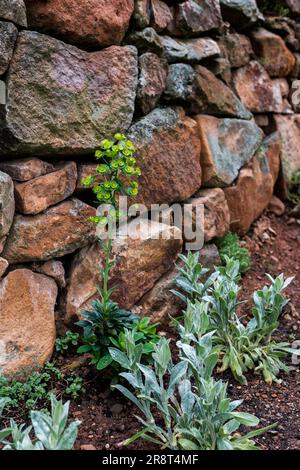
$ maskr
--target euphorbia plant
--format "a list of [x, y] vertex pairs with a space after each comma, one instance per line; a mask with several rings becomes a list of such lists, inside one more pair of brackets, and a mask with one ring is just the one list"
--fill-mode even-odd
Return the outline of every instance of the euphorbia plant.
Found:
[[[93, 354], [92, 363], [99, 370], [105, 369], [114, 362], [109, 352], [109, 346], [121, 345], [124, 332], [126, 328], [135, 330], [135, 335], [143, 345], [143, 354], [150, 354], [153, 350], [152, 343], [157, 342], [155, 327], [150, 330], [145, 334], [138, 330], [143, 323], [139, 322], [139, 318], [131, 312], [121, 309], [112, 299], [114, 288], [109, 286], [109, 274], [115, 263], [112, 259], [112, 225], [120, 221], [121, 216], [118, 204], [118, 196], [126, 196], [135, 197], [138, 193], [138, 185], [136, 178], [141, 175], [141, 169], [136, 165], [135, 150], [133, 143], [122, 134], [117, 133], [112, 140], [104, 139], [95, 153], [96, 159], [100, 161], [96, 168], [96, 173], [83, 178], [82, 185], [86, 188], [91, 188], [98, 202], [105, 205], [106, 215], [91, 217], [92, 222], [103, 227], [102, 234], [105, 234], [105, 239], [100, 241], [104, 256], [103, 267], [100, 271], [100, 279], [101, 287], [98, 288], [99, 296], [92, 304], [91, 309], [80, 312], [83, 319], [77, 323], [84, 329], [84, 345], [79, 348], [78, 352], [87, 352]], [[108, 228], [104, 229], [107, 224]]]

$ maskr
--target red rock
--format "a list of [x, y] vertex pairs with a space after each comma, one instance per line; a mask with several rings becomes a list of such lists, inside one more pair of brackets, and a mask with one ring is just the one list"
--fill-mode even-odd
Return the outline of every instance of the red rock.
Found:
[[166, 29], [169, 23], [172, 21], [173, 17], [171, 12], [167, 4], [160, 0], [151, 0], [151, 8], [152, 14], [151, 25], [156, 31], [160, 32]]
[[[113, 257], [118, 263], [112, 268], [110, 282], [117, 287], [113, 296], [122, 308], [131, 308], [145, 293], [151, 289], [159, 278], [172, 267], [182, 246], [181, 233], [179, 229], [155, 222], [151, 222], [151, 232], [147, 237], [141, 235], [149, 228], [148, 221], [144, 219], [141, 223], [141, 230], [137, 231], [137, 238], [120, 238], [113, 241]], [[95, 298], [100, 280], [99, 271], [103, 263], [103, 253], [98, 243], [83, 249], [73, 259], [68, 277], [68, 283], [65, 297], [62, 308], [65, 313], [65, 320], [69, 321], [80, 314], [80, 310], [89, 306], [91, 300]], [[137, 225], [133, 220], [129, 225], [130, 230]]]
[[278, 83], [271, 80], [268, 74], [262, 65], [255, 61], [251, 61], [248, 65], [235, 71], [233, 75], [233, 80], [236, 91], [242, 102], [247, 109], [254, 113], [276, 112], [280, 113], [284, 111], [285, 106], [282, 99], [281, 89]]
[[222, 26], [222, 21], [219, 0], [186, 0], [175, 5], [174, 10], [174, 20], [168, 25], [168, 30], [172, 36], [190, 36], [201, 34], [201, 33], [213, 30], [217, 30]]
[[121, 43], [129, 26], [129, 21], [133, 12], [134, 6], [134, 0], [111, 0], [108, 2], [105, 0], [49, 0], [25, 0], [27, 8], [29, 27], [52, 35], [56, 35], [67, 42], [82, 46], [102, 47]]
[[13, 180], [22, 182], [30, 180], [49, 173], [54, 171], [54, 166], [37, 158], [25, 158], [23, 159], [18, 159], [6, 161], [0, 161], [0, 170], [10, 175]]
[[182, 108], [157, 108], [130, 128], [128, 134], [135, 145], [137, 150], [138, 164], [141, 169], [142, 175], [139, 179], [140, 192], [135, 202], [144, 203], [148, 208], [151, 204], [172, 203], [176, 201], [183, 201], [193, 195], [201, 187], [200, 140], [196, 122], [185, 115]]
[[154, 109], [165, 89], [168, 72], [168, 65], [165, 60], [152, 53], [146, 53], [139, 57], [139, 66], [140, 70], [139, 83], [137, 93], [137, 102], [143, 114], [147, 114]]
[[6, 259], [0, 257], [0, 279], [2, 278], [6, 271], [9, 265], [7, 261], [8, 260], [4, 260]]
[[57, 294], [57, 286], [53, 280], [45, 276], [33, 273], [27, 269], [19, 269], [9, 273], [0, 283], [0, 363], [1, 373], [11, 379], [23, 380], [40, 368], [50, 359], [54, 348], [56, 337], [54, 310]]
[[252, 33], [253, 46], [256, 54], [263, 65], [271, 77], [284, 77], [289, 75], [292, 71], [295, 65], [296, 59], [290, 51], [281, 37], [263, 28], [259, 28]]
[[[223, 190], [219, 188], [215, 188], [211, 189], [201, 189], [192, 199], [187, 202], [191, 203], [195, 207], [199, 206], [204, 208], [204, 239], [206, 243], [215, 238], [222, 237], [229, 231], [230, 219], [230, 214], [226, 199]], [[193, 224], [198, 223], [200, 227], [202, 220], [195, 220], [195, 212], [194, 215]]]
[[277, 216], [280, 216], [284, 214], [285, 210], [285, 206], [283, 202], [278, 198], [276, 196], [272, 196], [272, 198], [268, 206], [268, 210], [273, 213]]
[[33, 265], [32, 269], [36, 272], [47, 275], [47, 276], [52, 278], [56, 281], [57, 285], [61, 288], [63, 288], [66, 286], [65, 271], [64, 266], [62, 262], [57, 260], [51, 260], [39, 265], [37, 264]]
[[46, 261], [53, 258], [58, 258], [75, 251], [93, 241], [95, 236], [95, 227], [88, 219], [96, 213], [95, 209], [88, 205], [76, 199], [71, 199], [48, 209], [44, 212], [40, 214], [32, 216], [26, 215], [16, 215], [2, 254], [3, 257], [8, 260], [10, 264], [34, 261]]
[[68, 162], [57, 165], [56, 170], [46, 175], [41, 176], [27, 182], [15, 184], [15, 193], [16, 207], [19, 212], [25, 214], [37, 214], [54, 205], [64, 200], [73, 194], [76, 186], [77, 178], [77, 167], [75, 162]]
[[278, 139], [273, 136], [265, 140], [263, 144], [250, 163], [241, 170], [235, 185], [224, 189], [225, 195], [229, 208], [231, 221], [230, 226], [231, 230], [236, 232], [240, 235], [244, 235], [249, 229], [251, 225], [261, 214], [268, 205], [272, 197], [275, 183], [278, 175], [280, 158], [280, 143]]
[[[185, 307], [185, 304], [170, 291], [176, 289], [175, 279], [178, 277], [178, 272], [177, 267], [173, 267], [172, 269], [162, 276], [151, 290], [140, 301], [135, 309], [141, 316], [150, 316], [153, 323], [159, 322], [160, 328], [169, 326], [170, 318], [174, 318], [180, 315]], [[209, 269], [209, 272], [202, 281], [211, 273], [214, 267], [221, 265], [221, 261], [219, 257], [218, 250], [216, 246], [212, 244], [207, 244], [199, 251], [199, 261], [204, 267]], [[179, 261], [176, 266], [183, 266], [183, 262]]]

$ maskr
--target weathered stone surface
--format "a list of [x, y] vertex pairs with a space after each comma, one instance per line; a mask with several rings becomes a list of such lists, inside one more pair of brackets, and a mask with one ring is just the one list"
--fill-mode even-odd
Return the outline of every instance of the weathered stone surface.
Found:
[[10, 175], [13, 180], [22, 182], [30, 180], [49, 173], [55, 170], [53, 165], [37, 158], [25, 158], [23, 159], [19, 159], [4, 161], [0, 161], [0, 170]]
[[25, 5], [23, 0], [0, 0], [0, 20], [10, 21], [20, 26], [27, 27], [27, 23], [26, 10]]
[[42, 154], [61, 153], [76, 154], [92, 152], [102, 138], [112, 134], [118, 130], [125, 130], [129, 127], [133, 115], [138, 73], [136, 49], [132, 47], [113, 46], [99, 52], [87, 53], [53, 38], [34, 32], [22, 32], [19, 36], [16, 50], [11, 63], [8, 81], [8, 98], [5, 117], [0, 124], [0, 153], [26, 152]]
[[1, 237], [0, 240], [0, 254], [1, 254], [4, 248], [5, 243], [6, 241], [6, 237]]
[[259, 10], [257, 6], [256, 0], [220, 0], [222, 15], [224, 20], [229, 22], [233, 25], [238, 29], [240, 29], [255, 23], [260, 19], [263, 19], [263, 16]]
[[281, 89], [277, 82], [271, 80], [268, 74], [262, 65], [255, 61], [251, 61], [248, 65], [235, 71], [233, 75], [233, 80], [236, 91], [242, 102], [251, 112], [257, 113], [274, 112], [280, 113], [284, 111], [285, 105], [282, 99]]
[[[222, 237], [229, 231], [230, 217], [229, 209], [227, 203], [223, 190], [219, 188], [214, 188], [210, 189], [202, 189], [189, 201], [194, 207], [203, 206], [204, 210], [204, 239], [206, 243], [217, 237]], [[199, 221], [195, 220], [196, 214], [193, 212], [193, 223], [201, 224], [201, 220]]]
[[291, 73], [295, 64], [295, 59], [293, 55], [287, 47], [281, 37], [263, 28], [260, 28], [252, 32], [252, 38], [254, 50], [260, 61], [271, 77], [285, 77]]
[[212, 116], [200, 115], [196, 117], [199, 127], [202, 148], [201, 151], [201, 160], [203, 175], [203, 186], [210, 187], [218, 186], [223, 187], [230, 185], [236, 178], [241, 167], [247, 163], [252, 157], [262, 141], [263, 136], [262, 132], [253, 120], [249, 121], [234, 119], [219, 119]]
[[201, 33], [213, 30], [217, 30], [222, 26], [222, 21], [219, 0], [188, 0], [175, 6], [174, 21], [169, 24], [168, 31], [174, 36], [190, 36], [197, 35]]
[[150, 1], [151, 0], [135, 0], [134, 11], [133, 18], [134, 16], [135, 26], [140, 29], [144, 29], [150, 25], [151, 13], [150, 6], [151, 8]]
[[[84, 163], [78, 165], [78, 176], [76, 188], [76, 192], [86, 191], [85, 190], [81, 183], [83, 179], [87, 176], [96, 174], [96, 169], [98, 165], [98, 164], [89, 163], [85, 164]], [[103, 176], [101, 175], [97, 175], [96, 177], [95, 184], [99, 183], [99, 182], [103, 181]]]
[[285, 2], [290, 10], [290, 11], [299, 15], [300, 13], [300, 1], [298, 0], [285, 0]]
[[295, 51], [299, 50], [300, 44], [300, 40], [298, 24], [290, 18], [282, 16], [265, 16], [265, 27], [275, 33], [283, 37], [286, 44], [291, 50]]
[[194, 114], [203, 113], [218, 116], [238, 117], [244, 119], [251, 119], [252, 115], [245, 108], [240, 101], [228, 87], [211, 72], [206, 68], [199, 65], [194, 69], [190, 66], [186, 64], [175, 64], [170, 66], [170, 72], [168, 77], [166, 95], [167, 99], [172, 99], [176, 100], [185, 99], [189, 104], [189, 111]]
[[0, 283], [0, 365], [1, 373], [11, 379], [26, 379], [32, 372], [41, 368], [45, 362], [49, 360], [53, 352], [56, 336], [54, 310], [57, 294], [57, 286], [53, 280], [45, 276], [33, 273], [27, 269], [18, 269], [8, 274]]
[[213, 40], [209, 38], [181, 39], [181, 40], [172, 38], [168, 36], [161, 36], [161, 41], [164, 48], [164, 55], [169, 63], [182, 62], [193, 63], [197, 63], [206, 58], [211, 57], [215, 57], [220, 55], [220, 50], [218, 44]]
[[283, 202], [277, 197], [273, 195], [268, 206], [268, 210], [273, 213], [277, 216], [280, 216], [284, 214], [285, 210], [285, 206]]
[[11, 60], [16, 39], [17, 39], [18, 31], [14, 24], [0, 21], [0, 75], [3, 75], [6, 71], [8, 67]]
[[281, 159], [284, 178], [288, 184], [294, 172], [300, 169], [300, 151], [299, 153], [300, 145], [300, 114], [297, 114], [289, 116], [275, 116], [275, 121], [277, 129], [281, 137]]
[[[140, 222], [140, 228], [137, 224], [137, 234], [136, 239], [119, 237], [113, 241], [113, 257], [117, 262], [111, 272], [110, 284], [117, 286], [113, 296], [119, 303], [122, 308], [131, 308], [146, 292], [150, 290], [159, 278], [172, 267], [182, 246], [181, 233], [179, 229], [155, 222], [149, 222], [145, 219]], [[80, 251], [75, 257], [70, 269], [66, 295], [64, 303], [65, 319], [68, 321], [79, 315], [82, 308], [87, 306], [97, 293], [97, 285], [99, 285], [99, 269], [103, 262], [103, 253], [97, 243]], [[138, 223], [133, 220], [129, 225], [129, 230]]]
[[57, 165], [55, 171], [26, 182], [15, 184], [15, 198], [17, 211], [23, 214], [37, 214], [54, 205], [64, 200], [73, 194], [76, 186], [77, 178], [77, 167], [75, 162], [69, 162]]
[[69, 43], [82, 46], [97, 47], [102, 46], [109, 46], [113, 44], [120, 44], [128, 28], [130, 19], [134, 8], [134, 0], [111, 0], [108, 2], [104, 0], [48, 0], [25, 0], [27, 8], [29, 28], [41, 31], [51, 35], [55, 35]]
[[[144, 296], [139, 303], [136, 309], [139, 314], [143, 316], [150, 316], [153, 323], [159, 322], [160, 326], [166, 327], [169, 325], [171, 318], [174, 318], [181, 314], [183, 310], [186, 306], [182, 301], [171, 292], [172, 288], [176, 290], [175, 278], [179, 275], [176, 267], [173, 267], [171, 270], [162, 276], [151, 290], [151, 291]], [[217, 247], [211, 243], [203, 247], [200, 251], [199, 261], [205, 268], [210, 269], [210, 274], [215, 266], [221, 266], [221, 261], [219, 256]], [[183, 262], [179, 261], [177, 265], [183, 267]]]
[[15, 208], [14, 192], [12, 179], [7, 174], [0, 171], [0, 240], [7, 235], [10, 229], [13, 220]]
[[48, 276], [54, 279], [59, 287], [63, 289], [66, 285], [65, 272], [64, 266], [62, 262], [57, 260], [50, 260], [42, 264], [34, 264], [32, 268], [35, 271]]
[[151, 52], [156, 54], [160, 56], [164, 53], [164, 47], [161, 40], [161, 36], [151, 27], [147, 27], [142, 31], [137, 31], [130, 34], [125, 40], [127, 44], [135, 46], [138, 50], [140, 54]]
[[143, 203], [148, 206], [152, 204], [170, 203], [176, 201], [183, 201], [188, 198], [200, 188], [201, 184], [200, 149], [200, 140], [196, 122], [185, 115], [181, 108], [157, 108], [131, 127], [128, 134], [137, 147], [138, 163], [143, 175], [139, 178], [140, 192], [136, 202]]
[[235, 33], [231, 33], [233, 34], [228, 34], [222, 37], [220, 41], [218, 42], [222, 51], [229, 61], [233, 68], [238, 68], [247, 65], [250, 61], [253, 54], [253, 51], [250, 40], [247, 36]]
[[0, 279], [2, 278], [6, 271], [9, 265], [7, 261], [7, 260], [3, 259], [5, 258], [0, 257]]
[[161, 32], [165, 30], [170, 22], [173, 20], [173, 16], [167, 4], [160, 0], [151, 0], [151, 25], [156, 31]]
[[10, 264], [34, 261], [46, 261], [53, 258], [58, 258], [75, 251], [79, 248], [93, 241], [95, 233], [95, 229], [92, 223], [88, 221], [88, 218], [95, 215], [95, 209], [84, 203], [76, 199], [71, 199], [51, 208], [47, 209], [44, 213], [33, 216], [16, 215], [14, 222], [9, 234], [2, 256], [9, 261]]
[[144, 53], [139, 59], [139, 69], [140, 67], [139, 83], [137, 93], [137, 102], [139, 107], [144, 114], [147, 114], [153, 110], [165, 89], [168, 72], [168, 64], [165, 60], [152, 53]]
[[242, 169], [235, 185], [224, 189], [230, 212], [231, 224], [230, 223], [231, 230], [243, 235], [248, 231], [251, 225], [261, 214], [268, 205], [272, 197], [275, 183], [279, 172], [280, 152], [280, 142], [276, 137], [272, 136], [266, 139], [257, 153], [248, 165]]

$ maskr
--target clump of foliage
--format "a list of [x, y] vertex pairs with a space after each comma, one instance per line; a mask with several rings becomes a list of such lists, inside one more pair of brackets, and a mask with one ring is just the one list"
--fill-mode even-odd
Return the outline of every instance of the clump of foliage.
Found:
[[289, 15], [290, 11], [286, 4], [283, 1], [279, 0], [261, 0], [258, 2], [260, 10], [264, 13], [271, 13], [277, 16], [281, 17], [285, 17]]
[[219, 250], [219, 254], [222, 261], [224, 264], [226, 261], [226, 257], [239, 261], [240, 271], [242, 273], [244, 273], [250, 269], [251, 265], [251, 258], [247, 249], [240, 246], [239, 238], [238, 238], [237, 234], [230, 232], [216, 242]]
[[[248, 321], [236, 315], [238, 307], [242, 302], [238, 301], [239, 288], [238, 284], [239, 276], [239, 263], [235, 260], [226, 258], [226, 266], [217, 269], [215, 273], [206, 281], [207, 289], [198, 295], [193, 295], [203, 271], [202, 265], [198, 263], [199, 253], [190, 253], [186, 259], [187, 275], [181, 268], [178, 285], [187, 295], [188, 302], [185, 318], [189, 326], [189, 334], [199, 338], [203, 335], [211, 334], [212, 342], [219, 356], [220, 372], [230, 369], [237, 380], [241, 383], [248, 383], [245, 374], [251, 370], [258, 374], [262, 374], [267, 384], [277, 380], [280, 371], [289, 372], [289, 367], [281, 360], [289, 354], [298, 354], [295, 350], [289, 347], [289, 343], [277, 343], [272, 337], [279, 324], [279, 317], [288, 300], [283, 296], [283, 291], [291, 283], [292, 278], [284, 279], [282, 274], [275, 279], [270, 276], [271, 285], [255, 292], [253, 298], [252, 318]], [[197, 323], [191, 320], [191, 316], [199, 319]]]
[[[153, 350], [154, 344], [158, 341], [159, 337], [156, 333], [156, 325], [150, 325], [149, 318], [141, 319], [131, 312], [120, 309], [117, 304], [111, 301], [104, 304], [102, 300], [98, 299], [93, 302], [91, 310], [81, 312], [83, 319], [77, 324], [83, 328], [83, 345], [79, 347], [78, 352], [83, 353], [88, 353], [92, 355], [91, 363], [99, 370], [103, 370], [110, 366], [116, 368], [116, 364], [109, 351], [110, 347], [114, 346], [124, 351], [125, 345], [124, 338], [126, 329], [133, 330], [136, 342], [142, 345], [143, 354], [147, 357]], [[100, 299], [103, 293], [99, 291]]]
[[63, 394], [71, 397], [75, 399], [80, 395], [82, 388], [82, 379], [74, 374], [68, 376], [50, 363], [47, 363], [41, 372], [35, 372], [28, 378], [26, 382], [21, 382], [14, 380], [10, 382], [7, 378], [0, 376], [0, 398], [8, 398], [9, 402], [7, 406], [10, 408], [19, 408], [21, 403], [23, 404], [25, 409], [31, 410], [39, 404], [42, 404], [49, 399], [53, 390], [61, 389]]
[[[78, 427], [81, 421], [74, 421], [67, 425], [69, 410], [69, 402], [63, 404], [62, 401], [57, 400], [54, 395], [50, 395], [51, 407], [51, 414], [43, 411], [31, 411], [30, 416], [32, 425], [27, 427], [23, 424], [19, 426], [11, 418], [9, 426], [4, 429], [0, 430], [0, 442], [3, 446], [3, 450], [72, 450], [77, 437]], [[3, 412], [4, 408], [10, 404], [9, 398], [0, 398], [0, 419]], [[33, 440], [31, 437], [32, 433], [34, 436]]]
[[79, 334], [71, 331], [67, 331], [64, 336], [62, 336], [56, 339], [55, 348], [56, 348], [56, 352], [63, 354], [67, 352], [68, 351], [70, 347], [79, 345], [78, 344]]
[[[128, 183], [129, 178], [138, 178], [141, 174], [141, 169], [136, 165], [135, 148], [132, 142], [126, 138], [126, 136], [117, 132], [112, 140], [108, 139], [102, 140], [99, 147], [95, 153], [95, 158], [102, 161], [97, 166], [95, 175], [89, 175], [83, 179], [81, 183], [84, 188], [91, 188], [96, 197], [98, 202], [108, 204], [112, 204], [117, 210], [117, 194], [127, 195], [135, 197], [138, 193], [138, 183], [134, 180]], [[97, 216], [93, 218], [95, 223], [100, 223], [104, 221]], [[103, 181], [98, 183], [97, 182], [99, 175], [103, 176]]]
[[290, 202], [296, 205], [300, 204], [300, 170], [294, 172], [292, 176], [290, 181], [289, 186], [288, 198]]
[[[112, 240], [108, 229], [108, 236], [106, 241], [101, 243], [105, 258], [100, 274], [101, 274], [101, 285], [98, 289], [99, 296], [92, 304], [91, 309], [80, 312], [82, 319], [77, 324], [83, 328], [83, 345], [79, 347], [78, 352], [92, 354], [91, 362], [100, 371], [112, 366], [116, 368], [116, 364], [109, 352], [109, 346], [115, 346], [124, 350], [124, 335], [126, 329], [133, 330], [137, 343], [143, 346], [143, 355], [148, 357], [153, 350], [153, 346], [158, 340], [155, 326], [151, 325], [148, 318], [141, 320], [133, 313], [119, 308], [118, 304], [111, 299], [115, 287], [108, 288], [110, 270], [115, 266], [115, 261], [111, 260], [112, 248]], [[141, 175], [140, 167], [136, 166], [135, 149], [133, 143], [122, 134], [117, 133], [112, 140], [106, 139], [102, 141], [95, 154], [96, 159], [100, 159], [101, 163], [96, 167], [96, 174], [87, 176], [82, 182], [83, 187], [90, 187], [100, 203], [110, 204], [112, 208], [111, 212], [105, 217], [93, 216], [92, 221], [97, 224], [107, 224], [113, 217], [117, 222], [121, 216], [118, 209], [117, 195], [127, 195], [133, 197], [138, 194], [138, 184], [134, 179]], [[97, 183], [99, 174], [103, 176], [103, 181]]]
[[127, 349], [132, 355], [116, 354], [115, 360], [119, 361], [122, 367], [130, 371], [119, 374], [130, 384], [130, 389], [120, 385], [113, 386], [136, 405], [143, 417], [136, 416], [143, 426], [142, 430], [124, 442], [123, 445], [127, 445], [140, 438], [155, 444], [160, 445], [162, 449], [183, 450], [251, 450], [256, 448], [253, 438], [264, 432], [269, 428], [254, 431], [244, 436], [235, 434], [241, 425], [250, 426], [257, 426], [260, 422], [255, 416], [245, 413], [236, 411], [243, 401], [230, 401], [227, 395], [227, 385], [221, 381], [216, 381], [211, 376], [218, 359], [218, 354], [214, 351], [210, 333], [200, 339], [197, 349], [182, 341], [178, 342], [180, 353], [180, 361], [174, 366], [168, 340], [162, 338], [154, 348], [153, 359], [153, 367], [145, 366], [139, 362], [140, 356], [133, 344], [129, 345]]

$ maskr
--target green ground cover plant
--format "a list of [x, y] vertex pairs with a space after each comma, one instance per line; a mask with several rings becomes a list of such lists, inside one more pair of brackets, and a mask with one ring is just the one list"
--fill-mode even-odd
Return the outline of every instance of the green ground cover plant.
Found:
[[251, 266], [251, 258], [247, 249], [240, 246], [239, 238], [238, 238], [237, 234], [229, 232], [222, 238], [217, 240], [217, 245], [219, 250], [219, 254], [222, 262], [226, 264], [226, 257], [228, 257], [238, 261], [239, 262], [240, 272], [243, 273], [247, 272]]

